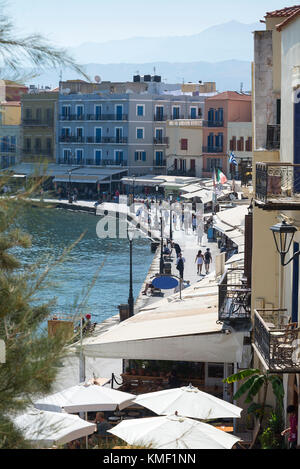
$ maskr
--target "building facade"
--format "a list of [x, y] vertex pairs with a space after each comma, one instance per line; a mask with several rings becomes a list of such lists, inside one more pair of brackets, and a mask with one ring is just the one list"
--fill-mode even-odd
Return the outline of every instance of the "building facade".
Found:
[[21, 140], [20, 136], [21, 112], [21, 107], [20, 102], [10, 101], [5, 101], [0, 103], [0, 168], [5, 169], [15, 164], [20, 161], [21, 153]]
[[[162, 94], [153, 94], [148, 91], [137, 93], [131, 89], [125, 93], [115, 93], [113, 89], [109, 89], [99, 92], [84, 94], [68, 92], [60, 93], [56, 143], [57, 143], [56, 161], [61, 164], [73, 163], [77, 164], [101, 166], [121, 166], [128, 167], [130, 175], [163, 174], [167, 172], [166, 157], [166, 150], [168, 146], [168, 141], [166, 133], [166, 121], [172, 119], [197, 119], [200, 108], [203, 113], [204, 103], [204, 97], [199, 96]], [[152, 83], [151, 89], [155, 89], [156, 84]], [[137, 83], [138, 87], [144, 83]]]
[[[203, 177], [211, 177], [215, 168], [219, 168], [228, 176], [230, 172], [229, 163], [230, 147], [235, 148], [240, 152], [248, 151], [248, 148], [252, 149], [250, 126], [252, 120], [251, 95], [230, 91], [228, 91], [212, 97], [208, 97], [205, 102], [205, 114], [203, 124]], [[237, 135], [245, 132], [247, 135]], [[238, 123], [246, 125], [237, 126]]]
[[[292, 7], [267, 13], [265, 18], [266, 30], [254, 32], [254, 65], [253, 72], [254, 120], [253, 124], [254, 146], [254, 180], [255, 206], [253, 212], [252, 304], [254, 366], [275, 373], [279, 373], [283, 378], [285, 392], [284, 401], [285, 411], [288, 405], [295, 405], [299, 410], [300, 371], [299, 348], [299, 256], [292, 256], [299, 251], [300, 241], [300, 233], [298, 167], [300, 163], [300, 22], [300, 7]], [[296, 231], [286, 246], [286, 252], [283, 258], [278, 252], [270, 228], [284, 220], [288, 227], [294, 226]], [[268, 401], [274, 405], [271, 395]], [[298, 431], [298, 446], [300, 442], [300, 436]], [[277, 247], [281, 252], [280, 242]]]
[[46, 162], [51, 162], [55, 161], [55, 155], [56, 151], [55, 144], [56, 139], [55, 137], [58, 99], [59, 93], [50, 91], [40, 91], [23, 96], [21, 101], [22, 107], [21, 134], [22, 132], [22, 160], [25, 162], [33, 162], [37, 161]]
[[173, 120], [167, 121], [166, 134], [168, 141], [168, 146], [166, 151], [167, 163], [167, 170], [169, 175], [175, 175], [197, 177], [202, 177], [202, 145], [203, 123], [203, 119], [187, 119], [185, 120]]

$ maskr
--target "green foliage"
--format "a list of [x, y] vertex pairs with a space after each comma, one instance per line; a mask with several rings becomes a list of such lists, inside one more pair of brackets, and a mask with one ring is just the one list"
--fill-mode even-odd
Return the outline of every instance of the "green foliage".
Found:
[[280, 436], [283, 429], [283, 421], [281, 415], [277, 413], [272, 412], [268, 422], [268, 426], [263, 432], [260, 437], [260, 441], [262, 449], [282, 449], [284, 445], [284, 438]]
[[43, 394], [51, 391], [51, 386], [54, 380], [62, 359], [66, 342], [65, 337], [59, 333], [54, 337], [49, 337], [46, 328], [42, 326], [48, 318], [51, 304], [42, 304], [38, 297], [38, 293], [46, 284], [47, 275], [53, 266], [63, 260], [64, 256], [41, 272], [37, 265], [23, 266], [16, 253], [24, 249], [31, 249], [31, 242], [30, 237], [15, 228], [17, 211], [22, 209], [24, 204], [20, 198], [13, 199], [1, 198], [0, 203], [0, 339], [4, 340], [6, 348], [6, 362], [0, 365], [0, 448], [23, 448], [28, 447], [28, 443], [24, 441], [22, 435], [12, 425], [14, 415], [18, 412], [23, 411], [31, 404], [35, 394]]

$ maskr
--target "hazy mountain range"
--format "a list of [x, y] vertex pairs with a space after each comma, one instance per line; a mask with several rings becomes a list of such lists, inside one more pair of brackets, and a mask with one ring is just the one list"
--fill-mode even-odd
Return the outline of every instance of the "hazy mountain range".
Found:
[[[242, 82], [244, 90], [251, 90], [251, 62], [253, 58], [253, 31], [264, 29], [262, 23], [246, 24], [232, 21], [223, 24], [211, 27], [196, 35], [186, 36], [146, 38], [132, 38], [125, 40], [118, 40], [101, 43], [86, 43], [74, 48], [69, 48], [70, 53], [77, 59], [79, 63], [84, 64], [87, 73], [92, 80], [95, 75], [100, 75], [103, 81], [131, 81], [134, 74], [138, 71], [141, 75], [148, 74], [153, 74], [155, 66], [156, 74], [161, 75], [166, 83], [179, 83], [191, 81], [217, 81], [217, 90], [239, 90]], [[48, 70], [30, 83], [57, 86], [59, 79], [59, 70]], [[64, 70], [62, 75], [64, 80], [78, 77], [71, 70]]]

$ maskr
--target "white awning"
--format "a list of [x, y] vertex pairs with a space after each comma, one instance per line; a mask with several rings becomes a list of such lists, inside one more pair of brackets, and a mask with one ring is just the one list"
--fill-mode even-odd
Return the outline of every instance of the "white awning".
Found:
[[91, 357], [158, 360], [232, 363], [241, 361], [242, 357], [243, 332], [234, 332], [228, 335], [221, 332], [223, 325], [217, 324], [218, 316], [218, 296], [214, 295], [195, 299], [188, 298], [168, 305], [164, 304], [159, 308], [149, 311], [142, 312], [116, 326], [106, 333], [98, 337], [94, 337], [86, 340], [84, 346], [84, 354]]
[[71, 183], [91, 183], [96, 184], [97, 182], [107, 178], [107, 176], [90, 176], [82, 175], [82, 176], [75, 173], [74, 172], [70, 179], [68, 175], [58, 176], [52, 181], [55, 183], [60, 183], [64, 182], [69, 183], [67, 182], [71, 181]]

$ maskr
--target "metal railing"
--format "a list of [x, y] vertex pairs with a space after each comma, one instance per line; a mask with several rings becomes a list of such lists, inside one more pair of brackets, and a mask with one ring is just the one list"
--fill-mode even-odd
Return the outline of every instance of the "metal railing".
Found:
[[255, 347], [268, 369], [273, 372], [285, 373], [300, 372], [300, 353], [299, 346], [300, 330], [297, 323], [289, 323], [286, 309], [266, 309], [262, 310], [254, 310], [254, 335], [253, 342]]
[[223, 147], [217, 146], [219, 147], [213, 146], [203, 146], [202, 149], [203, 153], [223, 153]]
[[266, 146], [267, 150], [272, 150], [279, 149], [280, 147], [280, 125], [267, 125], [267, 133]]
[[62, 143], [85, 143], [85, 137], [81, 136], [71, 136], [67, 135], [69, 136], [60, 136], [59, 138], [59, 142]]
[[154, 121], [159, 121], [161, 122], [166, 121], [168, 120], [167, 116], [159, 114], [155, 114], [154, 117]]
[[42, 126], [53, 127], [54, 123], [54, 120], [52, 119], [44, 119], [46, 120], [40, 119], [31, 119], [23, 118], [22, 121], [22, 125], [25, 126]]
[[27, 155], [31, 154], [32, 155], [44, 155], [49, 156], [53, 153], [53, 149], [52, 148], [48, 149], [42, 149], [36, 148], [30, 149], [26, 148], [22, 150], [23, 152], [23, 154]]
[[223, 119], [222, 121], [217, 121], [213, 120], [213, 121], [208, 120], [204, 120], [203, 122], [203, 126], [208, 127], [224, 127], [224, 123]]
[[273, 203], [279, 203], [293, 202], [300, 203], [300, 164], [282, 163], [256, 163], [256, 186], [255, 188], [256, 200], [260, 201], [266, 204], [270, 202]]
[[220, 322], [231, 320], [248, 320], [251, 316], [251, 292], [243, 282], [244, 273], [242, 269], [228, 269], [223, 275], [218, 285], [219, 291], [219, 314], [218, 318]]
[[82, 158], [78, 160], [77, 160], [76, 156], [75, 158], [70, 157], [66, 158], [64, 158], [63, 157], [58, 159], [58, 164], [75, 165], [84, 165], [91, 166], [89, 165], [100, 166], [112, 166], [127, 167], [127, 161], [123, 161], [109, 160], [101, 160], [97, 162], [93, 159], [87, 159], [83, 160]]
[[127, 144], [128, 142], [128, 137], [86, 137], [86, 143], [95, 143], [104, 144], [108, 143], [123, 144]]
[[169, 143], [169, 139], [168, 137], [164, 137], [158, 138], [154, 137], [153, 141], [154, 145], [168, 145]]

